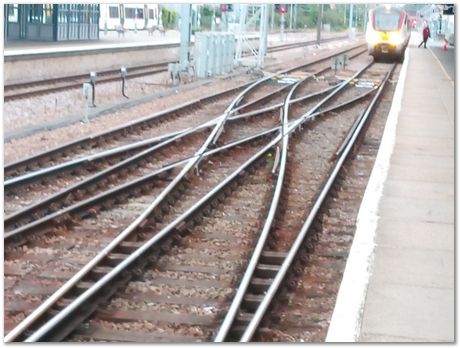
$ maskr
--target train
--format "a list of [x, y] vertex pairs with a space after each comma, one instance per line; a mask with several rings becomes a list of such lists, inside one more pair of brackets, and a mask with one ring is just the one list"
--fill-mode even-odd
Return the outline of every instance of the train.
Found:
[[376, 60], [385, 57], [395, 60], [403, 61], [405, 50], [409, 42], [412, 24], [407, 13], [403, 9], [396, 6], [384, 5], [370, 10], [368, 14], [369, 18], [366, 30], [366, 39], [368, 46], [368, 51]]
[[100, 4], [100, 15], [99, 26], [100, 30], [119, 30], [122, 28], [125, 30], [141, 30], [153, 28], [159, 25], [161, 16], [160, 11], [159, 4], [135, 4], [128, 3], [124, 4]]

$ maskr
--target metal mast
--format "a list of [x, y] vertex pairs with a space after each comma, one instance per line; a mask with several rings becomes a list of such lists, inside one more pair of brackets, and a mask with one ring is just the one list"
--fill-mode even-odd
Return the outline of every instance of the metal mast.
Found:
[[181, 71], [187, 70], [189, 66], [189, 51], [188, 53], [190, 43], [191, 27], [191, 4], [181, 4], [181, 17], [180, 40], [180, 59], [179, 63]]
[[263, 67], [264, 65], [264, 59], [266, 54], [267, 48], [268, 23], [268, 17], [269, 13], [268, 4], [263, 4], [265, 5], [261, 5], [261, 9], [260, 32], [259, 50], [258, 54], [257, 65], [259, 67]]

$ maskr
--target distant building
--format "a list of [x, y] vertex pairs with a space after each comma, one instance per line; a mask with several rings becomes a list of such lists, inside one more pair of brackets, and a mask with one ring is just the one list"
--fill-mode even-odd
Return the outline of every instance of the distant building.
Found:
[[95, 40], [99, 39], [99, 13], [100, 9], [98, 4], [6, 4], [4, 7], [4, 35], [5, 41], [12, 40], [55, 41], [80, 40]]

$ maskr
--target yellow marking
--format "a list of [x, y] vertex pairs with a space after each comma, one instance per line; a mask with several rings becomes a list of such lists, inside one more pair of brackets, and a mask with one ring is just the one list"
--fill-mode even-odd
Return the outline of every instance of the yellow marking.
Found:
[[449, 80], [453, 87], [454, 87], [454, 83], [448, 74], [443, 65], [431, 49], [432, 48], [428, 47], [429, 50], [435, 59], [438, 63], [440, 65], [441, 69], [448, 80]]

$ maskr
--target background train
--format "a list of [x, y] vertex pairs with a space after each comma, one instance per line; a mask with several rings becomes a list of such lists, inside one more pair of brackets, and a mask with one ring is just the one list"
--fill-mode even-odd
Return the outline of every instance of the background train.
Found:
[[160, 19], [159, 4], [100, 4], [100, 15], [99, 26], [101, 30], [114, 30], [120, 27], [130, 30], [139, 30], [151, 28], [158, 25]]
[[410, 38], [411, 23], [407, 14], [403, 9], [393, 6], [379, 6], [369, 11], [369, 18], [366, 30], [366, 39], [368, 46], [368, 52], [376, 59], [383, 57], [389, 57], [398, 60], [402, 60]]

